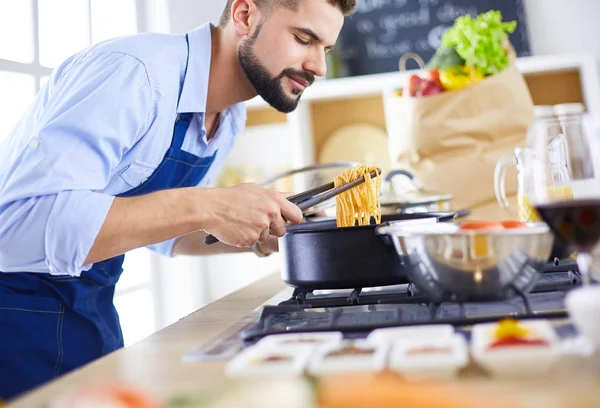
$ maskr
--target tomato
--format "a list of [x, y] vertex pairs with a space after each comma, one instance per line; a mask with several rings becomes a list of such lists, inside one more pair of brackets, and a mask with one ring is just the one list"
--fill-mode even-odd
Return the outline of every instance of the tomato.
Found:
[[[501, 223], [488, 221], [469, 221], [459, 225], [459, 231], [488, 231], [503, 230], [504, 228]], [[472, 237], [471, 246], [471, 256], [474, 258], [484, 258], [489, 256], [489, 237], [485, 235], [476, 235]]]
[[505, 221], [501, 221], [501, 223], [505, 229], [509, 229], [522, 228], [526, 227], [526, 224], [521, 222], [517, 220], [503, 220]]
[[440, 71], [439, 76], [440, 83], [445, 90], [455, 90], [462, 89], [481, 81], [484, 77], [484, 75], [474, 67], [464, 66], [459, 66]]
[[419, 97], [433, 95], [441, 93], [444, 91], [439, 79], [439, 69], [433, 69], [426, 72], [423, 78], [416, 74], [410, 75], [407, 79], [402, 95], [409, 97]]
[[408, 91], [407, 93], [405, 90], [404, 94], [407, 95], [414, 97], [421, 86], [423, 79], [421, 78], [417, 75], [411, 75], [408, 79], [407, 85]]
[[504, 226], [499, 222], [472, 220], [474, 221], [468, 221], [463, 223], [459, 226], [459, 230], [503, 230]]
[[440, 70], [436, 68], [434, 69], [428, 70], [424, 76], [426, 80], [432, 81], [441, 86], [442, 86], [441, 82], [440, 81]]
[[443, 92], [443, 90], [441, 86], [436, 82], [432, 80], [424, 80], [421, 84], [420, 88], [417, 90], [416, 95], [417, 97], [422, 96], [426, 96], [438, 94]]

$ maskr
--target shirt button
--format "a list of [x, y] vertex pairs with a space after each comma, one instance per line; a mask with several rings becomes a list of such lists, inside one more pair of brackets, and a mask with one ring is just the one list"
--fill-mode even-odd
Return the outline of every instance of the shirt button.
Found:
[[35, 139], [32, 139], [29, 143], [29, 147], [33, 149], [37, 148], [38, 147], [40, 143], [39, 140]]

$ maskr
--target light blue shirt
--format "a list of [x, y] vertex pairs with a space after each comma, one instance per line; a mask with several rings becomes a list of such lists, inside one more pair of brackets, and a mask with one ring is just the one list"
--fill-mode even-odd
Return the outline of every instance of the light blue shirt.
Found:
[[[208, 23], [188, 33], [189, 43], [189, 62], [179, 102], [180, 80], [183, 76], [188, 55], [188, 49], [184, 35], [144, 34], [110, 40], [90, 47], [71, 57], [55, 70], [9, 137], [0, 146], [0, 272], [35, 272], [78, 276], [93, 265], [83, 264], [116, 195], [138, 186], [150, 176], [162, 160], [171, 143], [177, 112], [194, 112], [194, 118], [185, 137], [182, 149], [198, 156], [209, 156], [218, 150], [215, 161], [200, 185], [208, 185], [232, 147], [236, 135], [244, 129], [246, 117], [245, 105], [241, 103], [221, 112], [217, 132], [208, 141], [204, 125], [211, 54], [211, 31]], [[174, 239], [149, 248], [171, 256]]]

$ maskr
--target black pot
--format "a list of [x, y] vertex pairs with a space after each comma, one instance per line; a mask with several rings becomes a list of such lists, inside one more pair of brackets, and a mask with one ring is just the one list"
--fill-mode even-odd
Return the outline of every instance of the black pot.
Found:
[[[335, 220], [308, 222], [289, 227], [286, 233], [279, 241], [279, 250], [283, 257], [282, 280], [290, 286], [303, 289], [335, 289], [358, 288], [401, 284], [409, 282], [404, 271], [404, 267], [387, 237], [375, 235], [375, 225], [340, 228], [336, 226]], [[453, 220], [457, 214], [453, 212], [431, 212], [412, 214], [391, 214], [382, 216], [382, 223], [391, 221], [420, 219], [434, 217], [439, 222]]]

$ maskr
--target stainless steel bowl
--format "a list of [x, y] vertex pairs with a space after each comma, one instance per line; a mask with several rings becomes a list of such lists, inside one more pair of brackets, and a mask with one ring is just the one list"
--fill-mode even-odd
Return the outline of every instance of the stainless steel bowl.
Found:
[[403, 225], [398, 222], [378, 227], [377, 234], [388, 236], [404, 265], [408, 279], [429, 299], [435, 302], [450, 300], [461, 301], [505, 299], [529, 292], [534, 286], [539, 273], [545, 265], [552, 249], [553, 235], [544, 223], [531, 223], [525, 228], [490, 231], [478, 231], [474, 230], [460, 231], [458, 223], [441, 223], [429, 225]]

